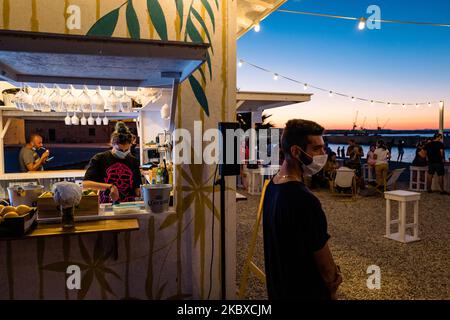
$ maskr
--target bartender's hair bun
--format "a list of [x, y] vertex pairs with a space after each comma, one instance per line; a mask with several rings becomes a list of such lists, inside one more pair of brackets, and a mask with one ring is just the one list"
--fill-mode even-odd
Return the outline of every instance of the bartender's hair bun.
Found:
[[128, 127], [127, 127], [125, 123], [118, 121], [115, 127], [115, 131], [112, 134], [111, 138], [111, 142], [113, 145], [116, 144], [127, 144], [132, 142], [132, 134]]

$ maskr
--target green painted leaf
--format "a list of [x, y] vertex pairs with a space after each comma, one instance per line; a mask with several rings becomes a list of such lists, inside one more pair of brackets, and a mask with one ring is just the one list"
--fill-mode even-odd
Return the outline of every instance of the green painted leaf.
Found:
[[167, 280], [161, 287], [158, 291], [158, 292], [156, 296], [156, 300], [161, 300], [162, 297], [164, 293], [165, 288], [167, 284]]
[[183, 299], [192, 297], [192, 295], [190, 294], [182, 294], [184, 293], [175, 295], [172, 296], [167, 298], [167, 300], [183, 300]]
[[203, 43], [203, 40], [200, 34], [193, 23], [191, 18], [189, 16], [186, 23], [186, 36], [190, 36], [188, 37], [195, 43]]
[[[212, 42], [209, 31], [208, 30], [205, 23], [199, 13], [194, 9], [192, 9], [192, 12], [194, 16], [200, 24], [204, 30], [210, 44], [212, 44]], [[212, 45], [211, 47], [212, 53], [214, 53]]]
[[113, 270], [104, 266], [100, 267], [98, 267], [98, 269], [105, 273], [110, 274], [111, 274], [118, 279], [121, 280], [121, 277]]
[[189, 77], [189, 82], [195, 96], [197, 100], [201, 106], [208, 117], [209, 117], [209, 110], [208, 101], [206, 97], [205, 93], [202, 87], [196, 78], [192, 75], [190, 76]]
[[116, 296], [116, 295], [112, 290], [109, 284], [105, 278], [103, 273], [97, 270], [95, 271], [95, 275], [102, 289], [106, 290], [109, 293], [114, 296]]
[[168, 40], [167, 29], [164, 13], [158, 1], [159, 0], [147, 0], [147, 6], [150, 18], [157, 32], [161, 39], [162, 40], [166, 41]]
[[210, 81], [212, 78], [212, 68], [210, 55], [208, 50], [206, 53], [206, 61], [208, 66], [210, 77]]
[[140, 27], [137, 15], [135, 10], [133, 4], [132, 0], [128, 0], [126, 11], [126, 18], [128, 30], [132, 39], [140, 39]]
[[[195, 43], [203, 43], [203, 40], [200, 34], [193, 23], [190, 17], [187, 19], [186, 26], [186, 36], [190, 36], [188, 37]], [[212, 79], [212, 71], [211, 60], [210, 55], [208, 50], [206, 53], [206, 60], [208, 67], [210, 75], [210, 79]]]
[[87, 294], [91, 286], [93, 279], [94, 275], [94, 271], [91, 269], [89, 270], [88, 270], [84, 276], [82, 276], [81, 284], [81, 288], [78, 292], [77, 297], [79, 300], [83, 300]]
[[183, 0], [175, 0], [177, 12], [180, 19], [180, 30], [179, 30], [181, 33], [183, 26]]
[[219, 4], [218, 0], [215, 0], [215, 2], [217, 10], [219, 9]]
[[118, 20], [120, 7], [110, 12], [98, 20], [90, 29], [87, 33], [88, 36], [112, 36], [116, 27]]
[[202, 68], [199, 68], [198, 70], [201, 76], [203, 81], [206, 83], [206, 78], [204, 72]]
[[159, 229], [160, 230], [164, 229], [172, 225], [178, 221], [178, 217], [176, 213], [172, 213], [171, 215], [170, 213], [161, 225]]
[[201, 0], [201, 1], [207, 12], [211, 20], [211, 21], [213, 28], [213, 32], [215, 32], [215, 20], [214, 13], [208, 1], [209, 0]]

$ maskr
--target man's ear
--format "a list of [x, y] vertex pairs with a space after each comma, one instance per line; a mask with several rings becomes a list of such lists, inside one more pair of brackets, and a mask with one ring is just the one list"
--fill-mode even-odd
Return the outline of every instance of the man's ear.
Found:
[[299, 147], [294, 145], [290, 147], [290, 153], [292, 157], [292, 158], [297, 159], [299, 159], [300, 155], [300, 151], [301, 152]]

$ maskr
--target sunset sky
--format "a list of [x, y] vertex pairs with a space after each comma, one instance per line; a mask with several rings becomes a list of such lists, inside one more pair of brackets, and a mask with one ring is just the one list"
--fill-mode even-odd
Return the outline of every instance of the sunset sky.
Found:
[[[258, 34], [252, 30], [238, 40], [238, 59], [242, 59], [291, 78], [353, 96], [384, 101], [413, 103], [444, 100], [446, 105], [445, 128], [450, 130], [450, 28], [440, 27], [393, 24], [382, 24], [380, 30], [357, 30], [357, 22], [275, 12], [261, 22], [261, 30]], [[266, 111], [272, 115], [271, 121], [281, 127], [289, 118], [303, 118], [317, 121], [328, 129], [351, 129], [357, 109], [359, 110], [358, 125], [366, 118], [365, 128], [376, 129], [378, 119], [381, 126], [389, 120], [386, 129], [438, 129], [438, 105], [416, 107], [410, 106], [403, 110], [401, 106], [388, 107], [384, 105], [361, 102], [335, 96], [331, 97], [326, 93], [309, 89], [305, 92], [314, 93], [311, 102]], [[315, 12], [357, 17], [366, 16], [366, 8], [373, 3], [381, 7], [382, 19], [450, 23], [450, 0], [415, 1], [399, 0], [341, 0], [337, 1], [321, 0], [290, 0], [280, 8], [284, 9]], [[238, 71], [238, 88], [242, 91], [248, 90], [278, 92], [304, 92], [303, 86], [281, 79], [274, 81], [271, 75], [244, 64]]]

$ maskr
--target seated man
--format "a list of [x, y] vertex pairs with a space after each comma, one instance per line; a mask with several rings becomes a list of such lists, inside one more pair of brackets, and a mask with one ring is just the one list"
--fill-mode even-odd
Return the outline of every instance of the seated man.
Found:
[[40, 171], [44, 170], [43, 167], [49, 156], [49, 150], [46, 150], [40, 158], [36, 151], [43, 147], [43, 140], [41, 136], [37, 134], [32, 134], [29, 139], [28, 143], [25, 146], [21, 148], [19, 155], [19, 161], [21, 172]]

